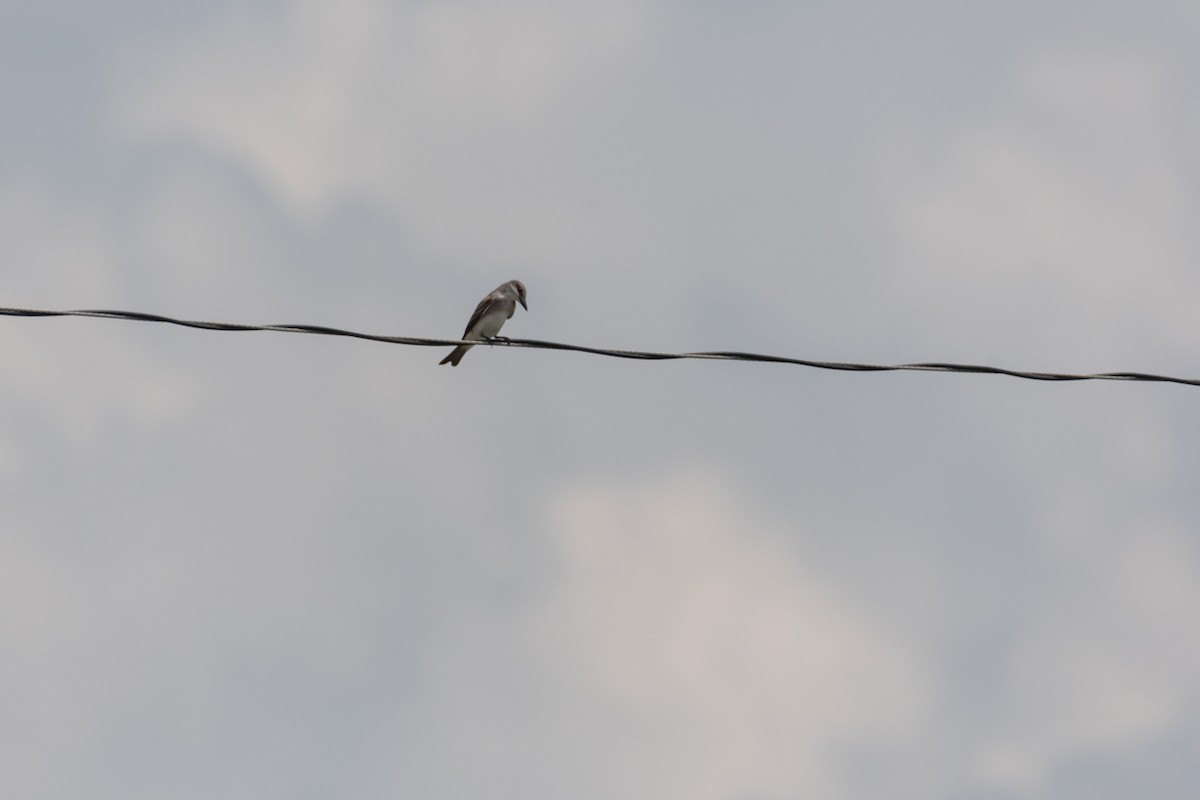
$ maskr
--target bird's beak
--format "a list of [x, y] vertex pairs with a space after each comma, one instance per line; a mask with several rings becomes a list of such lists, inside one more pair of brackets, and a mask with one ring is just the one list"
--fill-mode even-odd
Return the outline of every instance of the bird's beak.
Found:
[[524, 307], [527, 312], [528, 310], [528, 306], [524, 297], [518, 296], [518, 300], [523, 307]]

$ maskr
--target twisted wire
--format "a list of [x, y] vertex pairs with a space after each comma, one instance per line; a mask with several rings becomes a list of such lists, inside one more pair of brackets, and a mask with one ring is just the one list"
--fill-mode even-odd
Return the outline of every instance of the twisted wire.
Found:
[[72, 310], [64, 311], [11, 308], [0, 308], [0, 315], [23, 317], [88, 317], [164, 323], [198, 329], [228, 331], [268, 331], [337, 336], [401, 345], [443, 347], [463, 344], [492, 345], [578, 352], [611, 357], [641, 360], [665, 360], [700, 359], [788, 364], [830, 370], [862, 372], [915, 371], [1001, 375], [1032, 380], [1057, 382], [1105, 380], [1167, 383], [1200, 386], [1200, 380], [1139, 372], [1071, 373], [1014, 370], [984, 365], [930, 362], [886, 365], [812, 360], [734, 351], [717, 351], [676, 353], [600, 348], [537, 340], [500, 337], [482, 342], [452, 339], [376, 335], [331, 327], [301, 324], [257, 325], [186, 320], [148, 313], [107, 310]]

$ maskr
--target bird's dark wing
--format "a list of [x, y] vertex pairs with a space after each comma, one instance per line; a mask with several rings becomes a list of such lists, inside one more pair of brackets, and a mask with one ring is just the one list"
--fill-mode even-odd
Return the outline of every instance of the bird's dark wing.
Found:
[[495, 301], [494, 293], [484, 298], [478, 305], [467, 324], [463, 336], [464, 338], [478, 322]]

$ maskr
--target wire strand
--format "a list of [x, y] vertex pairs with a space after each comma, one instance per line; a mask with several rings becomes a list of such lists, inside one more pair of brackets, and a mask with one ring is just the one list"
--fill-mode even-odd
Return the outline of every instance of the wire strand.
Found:
[[77, 310], [63, 311], [11, 308], [0, 308], [0, 315], [23, 317], [87, 317], [163, 323], [198, 329], [228, 331], [269, 331], [345, 337], [401, 345], [434, 347], [455, 346], [462, 344], [504, 346], [577, 352], [620, 358], [642, 360], [666, 360], [699, 359], [789, 364], [828, 370], [860, 372], [913, 371], [1003, 375], [1031, 380], [1061, 382], [1102, 380], [1170, 383], [1200, 387], [1200, 380], [1138, 372], [1113, 372], [1084, 374], [1012, 370], [991, 366], [935, 362], [887, 365], [821, 361], [734, 351], [672, 353], [600, 348], [546, 341], [498, 337], [492, 340], [477, 341], [376, 335], [324, 326], [298, 324], [256, 325], [186, 320], [148, 313], [106, 310]]

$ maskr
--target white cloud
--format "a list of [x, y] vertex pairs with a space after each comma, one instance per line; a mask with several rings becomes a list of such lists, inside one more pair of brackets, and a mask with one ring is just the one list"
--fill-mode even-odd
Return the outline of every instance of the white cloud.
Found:
[[551, 509], [550, 526], [563, 569], [547, 602], [547, 631], [560, 648], [580, 691], [619, 711], [632, 729], [651, 733], [624, 745], [647, 750], [647, 758], [657, 762], [659, 796], [725, 797], [759, 793], [822, 794], [843, 785], [835, 754], [869, 746], [914, 725], [924, 689], [909, 659], [869, 620], [852, 610], [835, 591], [805, 569], [788, 538], [804, 534], [750, 507], [717, 476], [688, 470], [642, 486], [630, 484], [580, 486], [563, 492]]
[[568, 132], [580, 124], [574, 118], [583, 103], [626, 65], [650, 20], [653, 4], [631, 0], [600, 4], [462, 0], [458, 2], [393, 4], [362, 0], [334, 5], [302, 0], [254, 13], [237, 13], [179, 46], [139, 57], [136, 86], [119, 107], [117, 125], [137, 135], [182, 137], [228, 155], [261, 177], [292, 208], [316, 212], [347, 198], [365, 197], [388, 206], [425, 243], [461, 257], [508, 261], [536, 258], [564, 238], [573, 242], [597, 235], [571, 184], [573, 150]]
[[472, 795], [484, 790], [493, 797], [564, 796], [592, 798], [856, 796], [867, 772], [883, 770], [893, 788], [924, 779], [910, 757], [920, 744], [930, 698], [923, 671], [879, 623], [805, 567], [795, 544], [805, 533], [763, 511], [715, 472], [684, 468], [636, 482], [623, 479], [570, 484], [553, 493], [537, 548], [523, 551], [527, 569], [520, 589], [485, 604], [456, 602], [439, 623], [423, 669], [429, 683], [416, 704], [409, 698], [395, 712], [408, 745], [388, 782], [407, 794]]
[[[1200, 602], [1200, 553], [1186, 529], [1171, 520], [1132, 518], [1109, 527], [1110, 535], [1100, 541], [1072, 532], [1052, 532], [1052, 540], [1075, 543], [1056, 555], [1045, 554], [1054, 564], [1057, 587], [1046, 587], [1037, 617], [1032, 619], [1014, 651], [1008, 688], [1011, 699], [1002, 717], [980, 744], [973, 760], [976, 777], [985, 785], [1023, 792], [1042, 790], [1053, 770], [1069, 760], [1089, 757], [1116, 760], [1166, 732], [1187, 726], [1187, 716], [1200, 700], [1200, 637], [1194, 631], [1191, 612]], [[1075, 517], [1061, 520], [1060, 525], [1090, 527], [1095, 523]]]
[[1184, 153], [1170, 134], [1179, 121], [1170, 73], [1154, 55], [1064, 46], [1035, 52], [1022, 60], [1009, 83], [979, 115], [932, 139], [930, 167], [914, 167], [891, 199], [902, 265], [891, 278], [895, 294], [909, 310], [920, 307], [931, 328], [967, 344], [1011, 352], [1017, 346], [1043, 353], [1102, 357], [1092, 367], [1129, 355], [1150, 344], [1173, 351], [1178, 341], [1198, 334], [1187, 300], [1200, 290], [1191, 261], [1198, 241], [1191, 229], [1187, 189], [1181, 178]]
[[[0, 430], [0, 476], [25, 480], [40, 451], [84, 452], [117, 434], [107, 432], [111, 425], [157, 425], [182, 412], [183, 400], [178, 389], [178, 374], [168, 377], [163, 372], [145, 369], [144, 352], [139, 350], [137, 331], [97, 320], [5, 318], [4, 359], [10, 388], [0, 395], [0, 413], [8, 419], [26, 421]], [[5, 282], [6, 305], [49, 310], [114, 307], [123, 295], [119, 237], [101, 213], [37, 187], [15, 186], [0, 192], [0, 250], [12, 268]], [[103, 384], [115, 374], [123, 374], [125, 381], [113, 389], [122, 401], [117, 407], [102, 407], [79, 401], [84, 388]], [[88, 335], [84, 326], [108, 326], [103, 339]]]
[[[1154, 740], [1194, 726], [1200, 659], [1188, 614], [1200, 601], [1200, 571], [1183, 483], [1190, 463], [1178, 407], [1132, 387], [1066, 387], [899, 376], [875, 379], [708, 367], [565, 361], [483, 352], [468, 371], [438, 372], [435, 354], [297, 337], [243, 337], [119, 323], [14, 321], [6, 337], [0, 471], [13, 499], [0, 582], [12, 712], [1, 730], [9, 780], [35, 791], [58, 762], [84, 765], [59, 777], [63, 797], [161, 782], [156, 797], [212, 791], [211, 763], [228, 764], [224, 794], [358, 781], [362, 796], [722, 797], [1034, 794], [1072, 759], [1154, 768]], [[8, 288], [31, 305], [59, 305], [64, 285], [93, 302], [152, 285], [215, 318], [278, 321], [348, 323], [369, 311], [408, 334], [436, 321], [437, 267], [466, 260], [572, 270], [570, 292], [631, 285], [618, 307], [583, 307], [541, 283], [522, 331], [558, 313], [589, 333], [656, 325], [673, 336], [692, 318], [722, 338], [740, 291], [747, 315], [892, 344], [896, 316], [925, 319], [927, 335], [1012, 355], [1014, 342], [1048, 355], [1095, 339], [1114, 348], [1192, 341], [1195, 242], [1178, 146], [1178, 77], [1154, 55], [1079, 48], [1005, 54], [1019, 66], [965, 118], [930, 126], [926, 163], [902, 162], [890, 200], [902, 268], [888, 287], [865, 249], [843, 263], [839, 240], [872, 236], [872, 167], [855, 159], [874, 126], [814, 97], [870, 109], [875, 76], [907, 57], [801, 52], [790, 35], [820, 16], [760, 14], [733, 35], [707, 10], [660, 19], [653, 3], [296, 1], [228, 14], [179, 41], [137, 49], [115, 122], [133, 136], [190, 143], [153, 151], [132, 188], [122, 167], [104, 173], [119, 206], [101, 213], [13, 187], [0, 196], [0, 245], [16, 263]], [[340, 318], [288, 320], [264, 310], [287, 294]], [[346, 253], [363, 232], [378, 235], [374, 273]], [[697, 454], [720, 468], [656, 472], [644, 465]], [[828, 222], [846, 229], [821, 241], [829, 259], [796, 258]], [[444, 298], [456, 327], [479, 295]], [[504, 384], [484, 406], [463, 382]], [[166, 757], [156, 770], [138, 749], [150, 739]], [[303, 224], [349, 199], [352, 213]], [[727, 476], [764, 481], [760, 493], [740, 490]], [[584, 469], [632, 473], [587, 480]]]

